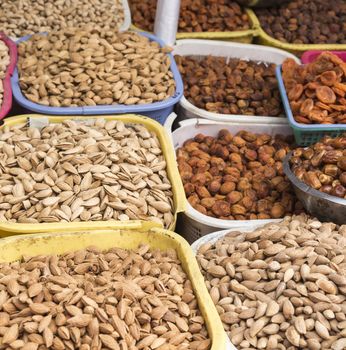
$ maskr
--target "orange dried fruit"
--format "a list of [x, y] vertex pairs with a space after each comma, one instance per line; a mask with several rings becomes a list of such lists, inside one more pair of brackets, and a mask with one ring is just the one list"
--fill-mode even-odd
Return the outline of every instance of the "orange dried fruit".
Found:
[[335, 87], [341, 90], [346, 92], [346, 84], [341, 83], [337, 82], [334, 84], [334, 88]]
[[302, 104], [300, 108], [300, 113], [304, 116], [308, 116], [310, 112], [311, 112], [314, 107], [314, 101], [311, 99], [306, 99]]
[[306, 87], [304, 88], [308, 89], [315, 90], [319, 87], [321, 86], [321, 84], [317, 82], [310, 82], [304, 86]]
[[326, 110], [331, 112], [332, 110], [332, 108], [330, 106], [319, 101], [319, 102], [316, 103], [316, 107], [318, 107], [318, 108]]
[[293, 88], [289, 90], [288, 95], [288, 97], [290, 101], [294, 101], [298, 100], [301, 96], [303, 92], [304, 88], [302, 84], [296, 84]]
[[291, 109], [293, 114], [299, 113], [302, 103], [302, 101], [300, 100], [298, 101], [293, 101], [290, 103]]
[[302, 116], [295, 116], [295, 118], [296, 122], [304, 124], [311, 124], [311, 120], [306, 117]]
[[336, 96], [333, 90], [327, 86], [321, 86], [316, 89], [316, 95], [319, 100], [323, 103], [330, 104], [334, 103], [336, 100]]
[[336, 105], [332, 104], [330, 105], [331, 107], [332, 108], [337, 111], [346, 111], [346, 105]]
[[309, 98], [315, 98], [316, 96], [316, 90], [308, 89], [306, 89], [305, 92], [305, 96]]
[[317, 109], [313, 109], [309, 114], [309, 119], [315, 122], [316, 123], [322, 123], [324, 119], [328, 116], [328, 111], [324, 110]]
[[333, 86], [337, 81], [337, 75], [335, 71], [325, 71], [320, 75], [320, 79], [323, 84], [327, 86]]
[[333, 86], [332, 89], [336, 94], [342, 97], [344, 97], [346, 94], [346, 92], [345, 91], [340, 89], [335, 86]]

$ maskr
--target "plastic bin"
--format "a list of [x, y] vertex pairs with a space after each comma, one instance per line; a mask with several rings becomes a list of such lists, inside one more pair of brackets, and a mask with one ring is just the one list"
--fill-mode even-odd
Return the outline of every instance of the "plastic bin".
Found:
[[[210, 243], [214, 243], [229, 233], [236, 230], [221, 230], [223, 231], [219, 231], [212, 233], [208, 234], [200, 238], [191, 245], [191, 248], [195, 255], [197, 255], [198, 250], [203, 244]], [[226, 336], [227, 340], [226, 342], [227, 350], [237, 350], [237, 348], [233, 345], [228, 337], [227, 333]], [[242, 228], [237, 228], [236, 231], [246, 232], [250, 232], [254, 230], [256, 228], [244, 227]]]
[[40, 255], [59, 254], [86, 248], [89, 246], [96, 246], [103, 250], [118, 247], [126, 249], [135, 249], [142, 243], [149, 244], [152, 249], [175, 249], [184, 269], [192, 283], [193, 288], [198, 301], [199, 307], [207, 325], [208, 332], [212, 342], [211, 350], [225, 350], [226, 339], [221, 321], [205, 286], [203, 277], [200, 271], [196, 260], [190, 247], [185, 240], [173, 232], [161, 229], [140, 222], [135, 225], [131, 224], [115, 225], [113, 230], [100, 231], [78, 232], [72, 230], [62, 233], [37, 234], [14, 237], [9, 237], [1, 240], [0, 245], [0, 262], [11, 262], [21, 259], [23, 255], [30, 256]]
[[[163, 124], [168, 116], [173, 110], [175, 104], [178, 103], [183, 95], [183, 82], [176, 64], [173, 55], [169, 53], [169, 56], [171, 60], [171, 70], [172, 70], [176, 85], [176, 90], [173, 96], [163, 101], [150, 104], [130, 105], [126, 105], [122, 104], [116, 105], [84, 106], [82, 107], [54, 107], [41, 105], [30, 101], [23, 95], [19, 85], [19, 78], [18, 69], [15, 69], [11, 82], [14, 97], [20, 105], [29, 110], [43, 114], [60, 115], [68, 116], [73, 115], [95, 115], [118, 114], [134, 113], [147, 116]], [[138, 33], [148, 38], [152, 41], [157, 41], [162, 47], [166, 45], [153, 35], [143, 32]], [[31, 36], [27, 36], [18, 40], [17, 43], [28, 40]]]
[[294, 136], [297, 144], [303, 146], [308, 146], [318, 141], [325, 136], [328, 135], [335, 137], [341, 134], [346, 131], [346, 124], [304, 124], [296, 122], [293, 115], [290, 105], [285, 86], [283, 80], [281, 70], [281, 66], [276, 67], [276, 74], [279, 86], [279, 88], [284, 107], [289, 123], [293, 130]]
[[253, 10], [248, 10], [252, 13], [250, 15], [254, 23], [256, 23], [257, 35], [256, 41], [260, 44], [275, 47], [287, 51], [300, 56], [306, 51], [311, 50], [317, 50], [330, 51], [335, 50], [339, 51], [342, 50], [346, 50], [346, 44], [295, 44], [283, 42], [276, 39], [267, 34], [261, 26], [258, 18]]
[[10, 62], [7, 69], [3, 83], [4, 93], [3, 98], [2, 105], [0, 105], [0, 120], [4, 118], [9, 112], [12, 106], [12, 95], [11, 80], [11, 76], [13, 73], [16, 66], [17, 58], [17, 49], [15, 43], [11, 40], [2, 32], [0, 32], [0, 40], [5, 43], [9, 50]]
[[[101, 118], [107, 120], [120, 120], [126, 123], [134, 123], [143, 125], [149, 130], [154, 132], [157, 136], [160, 142], [167, 164], [167, 173], [172, 185], [174, 209], [174, 220], [169, 229], [174, 230], [176, 224], [177, 214], [185, 210], [185, 198], [183, 186], [180, 177], [175, 160], [174, 152], [167, 134], [164, 128], [156, 122], [148, 118], [136, 115], [118, 115], [116, 116], [103, 116], [105, 117], [94, 116], [91, 118]], [[117, 223], [117, 221], [68, 222], [54, 223], [40, 223], [36, 224], [16, 223], [0, 221], [0, 237], [29, 233], [34, 233], [49, 232], [53, 230], [57, 232], [65, 231], [71, 229], [78, 231], [96, 229], [112, 229]], [[67, 118], [64, 117], [35, 115], [29, 114], [9, 118], [5, 119], [4, 124], [0, 129], [2, 129], [6, 126], [14, 126], [26, 122], [44, 125], [48, 123], [60, 123]], [[68, 119], [79, 121], [89, 119], [81, 116], [68, 116]]]
[[[192, 55], [195, 56], [204, 56], [213, 55], [211, 56], [238, 58], [249, 60], [263, 61], [278, 64], [282, 64], [286, 58], [293, 58], [297, 63], [301, 63], [299, 59], [293, 55], [284, 51], [272, 48], [261, 46], [255, 46], [250, 44], [228, 43], [219, 41], [203, 40], [192, 40], [179, 40], [174, 48], [173, 54], [184, 56]], [[258, 116], [251, 116], [227, 114], [221, 114], [212, 112], [196, 107], [183, 96], [179, 103], [179, 115], [182, 119], [197, 118], [204, 118], [216, 121], [230, 122], [235, 123], [271, 123], [288, 124], [287, 118], [283, 115], [282, 117]]]
[[[301, 58], [302, 64], [307, 64], [312, 62], [323, 52], [325, 52], [322, 50], [312, 50], [304, 53]], [[331, 52], [346, 62], [346, 52], [344, 51], [331, 51]]]
[[[221, 129], [227, 129], [233, 134], [244, 129], [249, 131], [258, 133], [265, 132], [272, 135], [280, 134], [285, 135], [291, 135], [292, 132], [288, 125], [278, 124], [238, 124], [240, 123], [233, 124], [221, 122], [216, 122], [204, 119], [191, 119], [180, 122], [180, 127], [172, 132], [172, 140], [174, 149], [181, 147], [185, 141], [193, 137], [199, 133], [215, 137]], [[210, 217], [200, 213], [189, 204], [184, 193], [184, 198], [186, 203], [187, 209], [179, 215], [181, 220], [180, 224], [184, 238], [190, 243], [192, 243], [201, 237], [212, 232], [228, 229], [250, 228], [254, 229], [267, 223], [272, 222], [278, 222], [282, 219], [254, 220], [224, 220]], [[175, 117], [173, 114], [166, 122], [165, 127], [170, 130]]]
[[[213, 32], [177, 32], [176, 39], [197, 39], [216, 40], [231, 41], [235, 42], [248, 43], [252, 43], [253, 39], [257, 34], [257, 19], [250, 10], [246, 9], [246, 13], [248, 14], [250, 23], [252, 29], [235, 31]], [[130, 29], [146, 32], [146, 31], [132, 24]]]

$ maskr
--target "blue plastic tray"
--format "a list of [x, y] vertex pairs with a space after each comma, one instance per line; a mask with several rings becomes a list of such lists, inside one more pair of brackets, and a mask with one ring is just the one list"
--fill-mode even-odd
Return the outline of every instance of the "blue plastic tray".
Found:
[[322, 138], [327, 135], [334, 137], [341, 135], [342, 133], [346, 131], [346, 124], [304, 124], [296, 122], [293, 115], [290, 105], [285, 86], [283, 80], [281, 70], [281, 65], [276, 67], [276, 75], [282, 100], [284, 107], [290, 126], [292, 127], [297, 145], [308, 146], [317, 142]]
[[[133, 113], [147, 116], [163, 124], [169, 115], [173, 110], [175, 104], [177, 104], [183, 95], [183, 82], [175, 61], [173, 55], [169, 53], [171, 63], [170, 67], [176, 84], [176, 90], [173, 96], [163, 101], [150, 104], [132, 105], [126, 105], [122, 104], [116, 105], [105, 105], [76, 107], [53, 107], [41, 105], [30, 101], [24, 96], [20, 88], [19, 83], [18, 68], [15, 69], [11, 79], [11, 83], [15, 100], [22, 106], [28, 110], [37, 112], [42, 114], [59, 115], [95, 115], [118, 114], [122, 114]], [[141, 32], [137, 33], [159, 43], [161, 47], [165, 46], [165, 43], [152, 34]], [[28, 40], [31, 36], [31, 35], [19, 39], [16, 44]]]

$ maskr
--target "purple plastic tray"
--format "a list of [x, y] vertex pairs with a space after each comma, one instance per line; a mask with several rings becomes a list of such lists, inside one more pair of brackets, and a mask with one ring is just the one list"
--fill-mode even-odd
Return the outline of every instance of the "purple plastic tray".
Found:
[[[310, 50], [312, 51], [307, 51], [302, 55], [301, 60], [302, 64], [307, 64], [312, 62], [324, 51], [320, 50]], [[329, 51], [332, 53], [336, 55], [341, 58], [345, 63], [346, 61], [346, 51]]]

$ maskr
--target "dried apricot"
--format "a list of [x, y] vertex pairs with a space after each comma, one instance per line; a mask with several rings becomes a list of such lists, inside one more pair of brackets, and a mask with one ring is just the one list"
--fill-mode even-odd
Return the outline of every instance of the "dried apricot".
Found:
[[291, 101], [295, 101], [299, 99], [301, 96], [304, 90], [304, 88], [302, 84], [296, 84], [288, 93], [288, 97]]
[[324, 71], [320, 76], [321, 81], [324, 85], [329, 86], [333, 86], [337, 81], [337, 76], [335, 71]]
[[327, 86], [321, 86], [316, 89], [316, 96], [322, 103], [331, 104], [335, 102], [336, 100], [336, 96], [333, 90]]
[[307, 116], [311, 112], [314, 107], [314, 101], [311, 99], [306, 99], [302, 104], [300, 108], [300, 112], [303, 116]]

